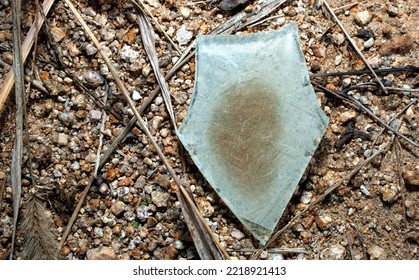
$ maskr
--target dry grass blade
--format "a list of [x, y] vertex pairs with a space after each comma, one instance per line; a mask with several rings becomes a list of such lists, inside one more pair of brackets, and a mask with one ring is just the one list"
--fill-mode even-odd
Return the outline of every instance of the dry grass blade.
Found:
[[70, 9], [79, 21], [95, 45], [109, 69], [117, 84], [134, 113], [140, 127], [147, 136], [154, 147], [158, 155], [164, 164], [166, 168], [175, 181], [178, 186], [176, 193], [181, 204], [182, 210], [187, 224], [198, 251], [199, 254], [209, 259], [222, 259], [223, 257], [228, 258], [228, 254], [219, 243], [210, 230], [204, 219], [199, 211], [195, 212], [190, 210], [197, 210], [196, 204], [191, 203], [191, 198], [187, 195], [185, 190], [175, 172], [168, 162], [162, 151], [149, 130], [135, 106], [126, 88], [120, 79], [112, 63], [104, 51], [102, 47], [75, 7], [69, 0], [65, 0]]
[[[41, 16], [37, 16], [38, 20], [37, 25], [34, 21], [22, 45], [22, 62], [24, 63], [34, 42], [34, 37], [36, 32], [36, 26], [38, 26], [38, 30], [42, 25], [44, 20]], [[14, 72], [15, 71], [11, 70], [6, 74], [3, 86], [0, 91], [0, 113], [2, 112], [3, 106], [7, 99], [14, 84], [15, 78]], [[43, 6], [43, 10], [44, 14], [47, 14], [54, 2], [54, 0], [45, 0]]]
[[177, 131], [177, 125], [173, 108], [171, 100], [169, 87], [164, 77], [159, 68], [157, 52], [155, 48], [154, 31], [143, 10], [140, 6], [137, 6], [139, 13], [137, 19], [141, 33], [142, 41], [147, 54], [151, 64], [161, 90], [164, 101], [174, 127]]
[[[176, 51], [180, 54], [181, 54], [181, 50], [179, 48], [177, 44], [175, 44], [171, 38], [157, 20], [149, 10], [144, 4], [143, 1], [139, 1], [140, 5], [135, 1], [133, 0], [130, 1], [136, 6], [141, 9], [153, 20], [160, 32], [162, 32], [165, 37], [170, 43]], [[140, 6], [141, 4], [141, 8]]]
[[21, 30], [21, 4], [20, 0], [12, 1], [13, 34], [13, 67], [16, 78], [15, 88], [16, 104], [16, 129], [14, 146], [11, 167], [11, 179], [13, 191], [13, 227], [12, 244], [10, 256], [11, 260], [13, 257], [17, 224], [20, 205], [21, 192], [21, 171], [23, 152], [23, 135], [25, 111], [24, 75], [21, 48], [21, 42], [20, 38]]
[[371, 66], [367, 61], [360, 50], [356, 44], [352, 39], [349, 34], [343, 26], [339, 20], [334, 12], [329, 5], [326, 0], [323, 0], [323, 3], [328, 11], [332, 16], [334, 20], [338, 25], [345, 35], [350, 43], [359, 55], [366, 66], [371, 72], [377, 82], [386, 94], [388, 92], [387, 90]]
[[24, 237], [23, 252], [25, 259], [36, 260], [54, 260], [59, 259], [59, 252], [53, 244], [56, 243], [56, 238], [51, 230], [53, 227], [51, 220], [46, 209], [43, 205], [42, 200], [32, 193], [29, 198], [25, 203], [26, 208], [23, 212], [22, 222], [20, 226], [20, 230]]

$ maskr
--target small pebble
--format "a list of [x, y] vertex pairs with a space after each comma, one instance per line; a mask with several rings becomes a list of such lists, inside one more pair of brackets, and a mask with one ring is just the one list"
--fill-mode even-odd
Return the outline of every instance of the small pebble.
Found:
[[185, 25], [182, 25], [176, 32], [176, 38], [180, 46], [185, 45], [191, 40], [193, 36], [193, 32], [187, 30]]
[[343, 60], [343, 56], [342, 55], [338, 55], [335, 57], [335, 61], [334, 64], [335, 62], [335, 66], [337, 66], [341, 64]]
[[126, 204], [124, 202], [120, 201], [116, 201], [112, 206], [111, 208], [111, 212], [116, 216], [120, 215], [124, 210], [125, 212], [126, 207]]
[[98, 71], [87, 71], [83, 76], [83, 81], [89, 85], [95, 88], [103, 84], [104, 84], [105, 80]]
[[68, 144], [68, 135], [64, 133], [60, 133], [59, 132], [57, 141], [58, 145], [63, 146], [67, 146]]
[[198, 197], [197, 199], [196, 197], [196, 201], [198, 205], [198, 207], [204, 217], [209, 217], [213, 215], [214, 211], [214, 209], [210, 203], [206, 198], [202, 197]]
[[186, 7], [181, 7], [180, 9], [180, 13], [184, 19], [188, 19], [190, 16], [192, 11], [190, 11], [192, 10]]
[[369, 11], [365, 10], [366, 11], [362, 11], [355, 14], [355, 20], [359, 25], [364, 26], [366, 25], [371, 21], [372, 17], [372, 16]]
[[231, 231], [231, 236], [236, 239], [240, 241], [241, 240], [245, 237], [245, 234], [237, 229], [235, 228], [234, 227]]
[[139, 101], [142, 97], [140, 93], [138, 91], [134, 90], [132, 95], [132, 99], [135, 101]]
[[152, 214], [149, 211], [149, 207], [145, 205], [140, 205], [142, 206], [137, 207], [136, 212], [138, 219], [143, 222]]
[[369, 196], [370, 196], [370, 192], [368, 190], [365, 186], [366, 185], [361, 185], [360, 188], [361, 191], [364, 195]]
[[300, 198], [300, 202], [305, 204], [309, 204], [313, 195], [313, 193], [308, 191], [303, 191], [301, 196]]
[[99, 110], [91, 110], [89, 113], [89, 117], [92, 122], [96, 122], [101, 120], [102, 116], [102, 112]]
[[85, 51], [86, 49], [86, 54], [89, 56], [95, 55], [98, 51], [98, 49], [92, 44], [88, 44], [87, 46], [86, 44]]
[[334, 44], [338, 46], [342, 45], [345, 41], [345, 36], [343, 34], [339, 33], [333, 33], [332, 35], [332, 39], [331, 39]]
[[87, 260], [114, 260], [116, 259], [116, 255], [114, 250], [112, 249], [114, 248], [106, 247], [101, 247], [97, 248], [91, 249], [87, 251], [86, 256]]
[[327, 214], [324, 213], [317, 216], [316, 216], [315, 220], [317, 225], [319, 229], [324, 230], [325, 230], [329, 229], [331, 225], [333, 220], [332, 219], [328, 214]]
[[51, 26], [50, 31], [55, 42], [60, 42], [66, 35], [65, 31], [60, 28], [56, 27], [52, 27]]
[[371, 260], [385, 260], [386, 258], [386, 253], [384, 249], [376, 245], [370, 245], [367, 250]]
[[76, 161], [72, 163], [70, 167], [71, 170], [75, 171], [80, 169], [80, 164]]
[[62, 177], [62, 173], [60, 171], [56, 170], [54, 170], [53, 173], [54, 177], [56, 177], [57, 178]]
[[350, 110], [351, 111], [346, 111], [340, 114], [338, 118], [338, 121], [342, 122], [340, 123], [345, 123], [355, 118], [356, 116], [356, 111]]
[[387, 12], [390, 16], [395, 17], [397, 16], [399, 11], [398, 12], [398, 8], [390, 4], [389, 3], [387, 10]]
[[335, 244], [330, 246], [329, 247], [329, 248], [324, 249], [320, 254], [320, 259], [325, 260], [344, 260], [346, 255], [346, 248], [339, 244]]
[[106, 183], [102, 183], [99, 187], [99, 191], [101, 194], [105, 194], [108, 193], [109, 189]]
[[368, 49], [372, 47], [374, 43], [374, 38], [370, 38], [366, 41], [365, 41], [363, 45], [365, 49]]
[[136, 59], [138, 59], [140, 55], [139, 52], [132, 49], [131, 46], [126, 45], [120, 50], [119, 54], [120, 58], [124, 60], [129, 63], [133, 63]]
[[388, 184], [390, 185], [385, 186], [380, 189], [380, 193], [381, 191], [383, 201], [391, 203], [397, 200], [398, 196], [398, 190], [397, 185], [393, 184]]

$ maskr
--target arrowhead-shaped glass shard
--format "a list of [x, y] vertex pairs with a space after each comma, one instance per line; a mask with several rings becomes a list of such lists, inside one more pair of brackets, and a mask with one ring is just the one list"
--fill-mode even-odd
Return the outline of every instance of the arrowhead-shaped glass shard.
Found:
[[189, 110], [178, 132], [178, 136], [201, 172], [227, 205], [248, 230], [263, 244], [268, 240], [296, 188], [301, 177], [327, 128], [328, 120], [319, 106], [309, 79], [305, 61], [299, 44], [297, 24], [291, 23], [278, 30], [267, 31], [248, 35], [217, 35], [201, 36], [197, 38], [195, 87]]

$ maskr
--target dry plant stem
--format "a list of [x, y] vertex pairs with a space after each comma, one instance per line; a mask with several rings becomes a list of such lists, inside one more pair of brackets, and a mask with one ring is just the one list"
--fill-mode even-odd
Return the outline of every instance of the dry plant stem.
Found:
[[[357, 71], [353, 71], [339, 72], [325, 73], [321, 73], [309, 74], [310, 79], [311, 78], [319, 77], [340, 76], [361, 75], [366, 74], [370, 74], [372, 73], [368, 70], [361, 70]], [[375, 73], [388, 73], [401, 72], [405, 71], [415, 73], [419, 72], [419, 68], [418, 67], [410, 66], [406, 66], [408, 67], [403, 67], [383, 68], [375, 69]], [[388, 86], [387, 89], [389, 89]]]
[[352, 246], [353, 244], [353, 243], [350, 237], [349, 238], [349, 234], [348, 232], [345, 236], [346, 240], [346, 242], [348, 245], [349, 250], [350, 254], [352, 260], [355, 260], [355, 258]]
[[139, 1], [140, 4], [137, 3], [137, 1], [131, 0], [132, 3], [136, 6], [144, 11], [154, 22], [157, 26], [160, 32], [161, 31], [165, 37], [179, 54], [183, 53], [182, 52], [176, 43], [175, 44], [171, 38], [160, 24], [158, 21], [152, 14], [149, 10], [144, 4], [142, 0]]
[[[270, 253], [285, 254], [289, 253], [300, 254], [305, 254], [306, 252], [307, 251], [303, 248], [272, 248], [265, 250]], [[252, 253], [259, 249], [249, 248], [243, 248], [241, 249], [225, 249], [229, 252], [252, 252]]]
[[[36, 29], [36, 26], [38, 26], [38, 30], [42, 25], [44, 21], [43, 17], [38, 16], [38, 23], [33, 23], [22, 44], [22, 63], [24, 63], [34, 42], [34, 37]], [[0, 113], [1, 113], [4, 105], [13, 86], [15, 79], [14, 71], [12, 69], [6, 74], [3, 86], [0, 91]], [[44, 14], [47, 14], [54, 2], [54, 0], [45, 0], [43, 6], [43, 10]]]
[[[97, 153], [97, 159], [95, 165], [94, 173], [94, 177], [97, 178], [97, 174], [99, 169], [100, 160], [100, 156], [103, 144], [103, 133], [100, 132], [103, 131], [103, 130], [105, 126], [106, 118], [106, 112], [103, 108], [102, 111], [102, 118], [99, 130], [100, 131], [99, 139], [99, 143]], [[103, 103], [106, 104], [107, 100], [108, 90], [107, 91], [106, 89], [103, 99]], [[106, 82], [106, 88], [108, 89], [108, 85]]]
[[24, 79], [23, 65], [21, 49], [21, 42], [20, 38], [21, 32], [21, 0], [13, 0], [12, 5], [13, 31], [13, 68], [16, 79], [15, 86], [16, 110], [16, 128], [14, 146], [12, 155], [11, 172], [11, 180], [13, 192], [13, 226], [12, 241], [10, 255], [11, 260], [13, 257], [19, 209], [22, 189], [21, 191], [21, 174], [23, 151], [24, 124], [25, 112], [25, 102]]
[[398, 174], [398, 183], [402, 200], [402, 207], [403, 211], [404, 221], [405, 228], [407, 228], [407, 217], [405, 203], [405, 185], [402, 173], [402, 167], [401, 154], [400, 156], [401, 150], [401, 146], [397, 138], [396, 138], [394, 142], [394, 154], [396, 158], [396, 162]]
[[287, 225], [286, 225], [274, 234], [264, 246], [264, 247], [255, 252], [251, 259], [257, 259], [262, 251], [267, 249], [267, 247], [271, 245], [284, 231], [293, 226], [296, 221], [307, 212], [320, 202], [332, 192], [342, 185], [346, 185], [353, 176], [364, 166], [373, 160], [376, 156], [380, 154], [391, 144], [394, 139], [394, 135], [391, 142], [385, 144], [385, 145], [381, 146], [379, 150], [364, 161], [353, 168], [354, 169], [350, 172], [338, 182], [334, 185], [329, 188], [320, 196], [316, 200], [311, 203], [303, 210], [294, 216]]
[[352, 3], [338, 7], [333, 9], [334, 12], [337, 12], [341, 10], [353, 8], [352, 7], [359, 5], [358, 4], [357, 2], [354, 3]]
[[[178, 189], [176, 192], [180, 201], [182, 206], [186, 210], [183, 215], [188, 215], [187, 207], [190, 206], [195, 210], [197, 210], [196, 206], [191, 199], [182, 185], [177, 175], [173, 169], [168, 162], [166, 158], [158, 145], [155, 141], [154, 138], [143, 120], [130, 97], [128, 92], [124, 85], [120, 79], [118, 74], [104, 51], [102, 47], [78, 12], [73, 5], [69, 0], [65, 0], [65, 1], [79, 21], [95, 45], [107, 65], [117, 84], [134, 113], [137, 119], [137, 121], [140, 127], [147, 136], [152, 144], [155, 148], [158, 155], [176, 183], [179, 187], [180, 191]], [[225, 258], [228, 258], [228, 255], [223, 248], [217, 239], [213, 239], [218, 248], [223, 254]], [[204, 225], [206, 229], [210, 229], [209, 228], [201, 214], [200, 211], [192, 213], [198, 217], [201, 222], [204, 221], [203, 225]], [[190, 205], [182, 204], [183, 197], [182, 196], [182, 192], [185, 196]], [[213, 237], [212, 231], [207, 232]]]
[[380, 79], [375, 72], [368, 62], [366, 60], [362, 53], [359, 49], [356, 44], [352, 39], [349, 34], [343, 26], [329, 5], [326, 0], [322, 0], [326, 8], [347, 38], [350, 43], [361, 58], [364, 63], [368, 69], [369, 69], [376, 80], [385, 93], [389, 92], [388, 91], [382, 83]]

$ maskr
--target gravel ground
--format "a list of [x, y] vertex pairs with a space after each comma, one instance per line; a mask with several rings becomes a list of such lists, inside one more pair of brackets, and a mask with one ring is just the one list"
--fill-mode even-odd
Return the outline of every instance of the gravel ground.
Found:
[[[31, 186], [28, 164], [23, 167], [23, 191], [22, 210], [31, 191], [48, 194], [44, 204], [57, 245], [94, 168], [101, 134], [103, 137], [102, 154], [120, 133], [133, 114], [118, 89], [107, 67], [94, 46], [63, 1], [56, 1], [47, 18], [55, 43], [62, 48], [63, 60], [72, 78], [49, 61], [53, 59], [45, 30], [40, 33], [38, 47], [37, 76], [49, 93], [33, 88], [29, 91], [27, 105], [29, 144], [33, 159], [32, 166], [36, 187]], [[418, 259], [419, 229], [418, 199], [419, 171], [418, 149], [401, 140], [396, 141], [370, 163], [364, 166], [348, 183], [341, 186], [284, 232], [273, 244], [271, 248], [305, 248], [305, 253], [278, 253], [275, 249], [262, 252], [259, 259]], [[180, 204], [171, 188], [172, 180], [146, 136], [134, 127], [98, 175], [61, 251], [63, 259], [195, 259], [197, 255], [181, 213]], [[318, 91], [316, 96], [331, 123], [306, 173], [278, 225], [279, 229], [353, 169], [354, 166], [391, 141], [390, 132], [378, 137], [381, 126], [365, 113], [328, 93]], [[356, 6], [336, 10], [337, 15], [372, 67], [393, 67], [418, 66], [419, 11], [415, 0], [400, 0], [386, 1], [362, 1]], [[75, 5], [105, 48], [137, 106], [143, 104], [157, 84], [144, 50], [136, 20], [137, 15], [130, 1], [91, 1], [79, 0]], [[185, 186], [190, 188], [207, 223], [234, 259], [248, 259], [258, 244], [223, 203], [187, 156], [184, 169], [177, 140], [162, 98], [159, 94], [143, 114], [155, 138]], [[249, 33], [278, 28], [292, 20], [298, 23], [302, 47], [310, 73], [362, 70], [366, 67], [332, 19], [327, 19], [320, 10], [312, 12], [312, 5], [302, 1], [286, 1], [280, 8], [272, 12], [269, 20], [239, 32]], [[197, 34], [206, 34], [241, 10], [252, 11], [259, 3], [251, 1], [231, 11], [224, 11], [217, 6], [219, 1], [204, 2], [144, 0], [145, 4], [179, 49], [184, 50]], [[10, 167], [14, 136], [14, 94], [0, 116], [0, 258], [6, 258], [11, 245], [13, 212]], [[405, 90], [385, 94], [376, 87], [355, 89], [348, 92], [386, 122], [410, 103], [416, 100], [418, 93], [409, 91], [419, 85], [418, 73], [402, 72], [380, 74], [386, 86]], [[193, 57], [168, 81], [178, 122], [182, 121], [188, 109], [193, 88], [195, 63]], [[0, 5], [0, 87], [12, 62], [11, 6], [8, 0], [1, 0]], [[156, 46], [162, 71], [168, 73], [180, 56], [161, 32], [156, 32]], [[373, 80], [367, 75], [347, 75], [340, 77], [316, 77], [311, 80], [330, 89], [338, 90]], [[418, 121], [419, 104], [415, 102], [400, 116], [400, 132], [416, 142], [419, 138]], [[97, 106], [87, 94], [77, 86], [73, 78], [86, 85], [98, 99], [107, 98], [106, 103], [122, 116], [122, 122]], [[35, 16], [33, 3], [23, 3], [23, 31], [27, 32]], [[356, 137], [344, 143], [338, 139], [349, 129], [366, 133], [371, 137]], [[19, 230], [14, 258], [25, 258], [23, 250], [23, 233]], [[341, 7], [353, 2], [346, 0], [329, 1], [332, 7]], [[31, 63], [25, 63], [28, 71]]]

